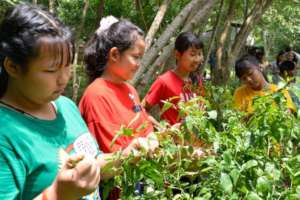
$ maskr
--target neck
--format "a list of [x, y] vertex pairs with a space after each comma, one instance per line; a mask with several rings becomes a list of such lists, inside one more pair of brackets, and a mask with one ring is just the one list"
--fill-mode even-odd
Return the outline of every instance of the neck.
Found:
[[111, 81], [111, 82], [119, 84], [124, 83], [124, 80], [117, 76], [112, 73], [105, 71], [104, 72], [101, 77], [102, 78], [106, 80]]
[[178, 65], [174, 71], [182, 80], [187, 81], [189, 78], [190, 72], [187, 72], [183, 70], [182, 70]]
[[4, 95], [0, 100], [9, 105], [13, 107], [31, 115], [38, 118], [45, 119], [54, 119], [56, 116], [54, 112], [53, 114], [51, 102], [43, 103], [45, 104], [40, 104], [36, 103], [22, 95], [22, 92], [19, 91], [17, 87], [15, 87], [11, 84], [8, 84], [8, 87], [5, 94]]

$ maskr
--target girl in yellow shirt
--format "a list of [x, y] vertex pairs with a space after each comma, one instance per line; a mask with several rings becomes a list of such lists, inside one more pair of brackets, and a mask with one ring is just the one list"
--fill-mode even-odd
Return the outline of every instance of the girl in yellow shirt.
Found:
[[[243, 85], [236, 89], [234, 95], [234, 100], [235, 106], [238, 110], [248, 112], [253, 112], [253, 108], [252, 106], [253, 102], [253, 98], [259, 96], [263, 96], [267, 94], [272, 93], [278, 90], [277, 86], [273, 84], [268, 83], [263, 75], [258, 62], [254, 57], [250, 56], [245, 56], [236, 62], [235, 68], [236, 74], [243, 84]], [[287, 106], [292, 110], [296, 110], [292, 102], [291, 98], [285, 89], [283, 92], [287, 100]]]

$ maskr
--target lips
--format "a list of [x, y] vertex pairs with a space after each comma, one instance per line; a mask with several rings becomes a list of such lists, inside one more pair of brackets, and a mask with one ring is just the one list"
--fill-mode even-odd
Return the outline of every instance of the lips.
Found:
[[64, 92], [64, 88], [60, 89], [57, 90], [53, 92], [55, 93], [59, 93], [60, 94]]

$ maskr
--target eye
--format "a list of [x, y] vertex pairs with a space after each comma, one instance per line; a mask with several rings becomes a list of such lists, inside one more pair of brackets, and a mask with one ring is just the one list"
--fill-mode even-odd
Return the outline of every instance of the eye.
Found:
[[44, 72], [50, 73], [54, 73], [58, 71], [58, 69], [46, 69], [48, 70], [44, 70]]

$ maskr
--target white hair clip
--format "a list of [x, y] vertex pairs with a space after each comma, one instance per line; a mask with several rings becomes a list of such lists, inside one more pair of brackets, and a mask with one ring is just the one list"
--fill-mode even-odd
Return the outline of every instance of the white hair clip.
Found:
[[119, 21], [116, 17], [110, 15], [110, 16], [105, 17], [101, 19], [99, 28], [96, 30], [96, 34], [98, 35], [109, 28], [111, 25]]

